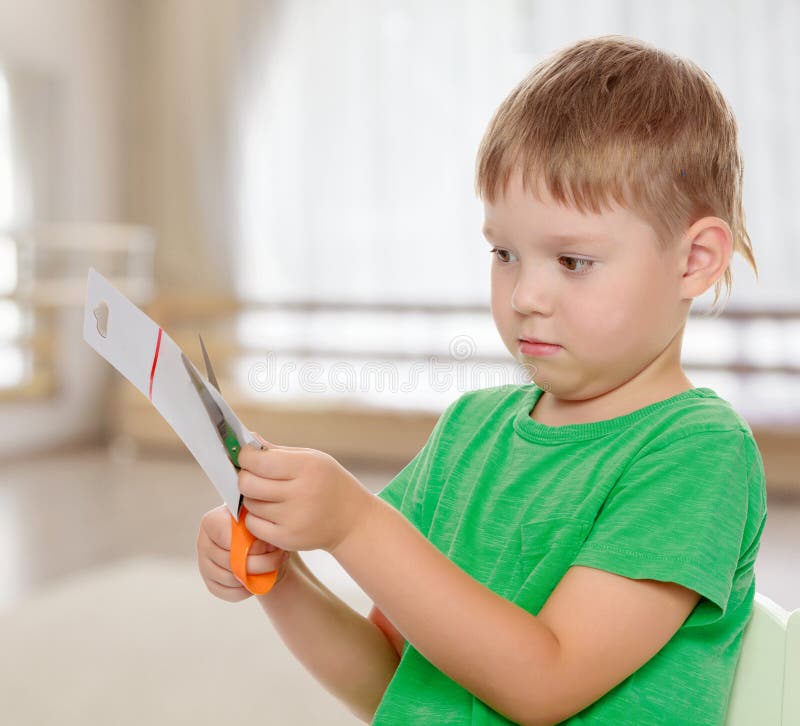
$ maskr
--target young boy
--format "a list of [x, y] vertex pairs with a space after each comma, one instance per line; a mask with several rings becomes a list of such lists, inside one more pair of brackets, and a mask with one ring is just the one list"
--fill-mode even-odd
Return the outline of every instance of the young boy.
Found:
[[[692, 385], [680, 366], [681, 340], [691, 302], [713, 285], [730, 287], [730, 257], [737, 250], [755, 267], [741, 205], [742, 173], [734, 116], [714, 82], [695, 64], [632, 39], [609, 36], [578, 42], [544, 61], [504, 100], [491, 122], [477, 154], [477, 188], [485, 206], [485, 233], [493, 252], [491, 308], [499, 333], [514, 358], [531, 367], [533, 384], [505, 385], [464, 393], [447, 408], [422, 450], [376, 497], [331, 457], [315, 450], [271, 445], [261, 452], [249, 446], [241, 453], [240, 489], [249, 512], [245, 525], [263, 543], [247, 563], [251, 573], [279, 570], [277, 585], [258, 600], [289, 648], [322, 684], [362, 719], [377, 724], [722, 724], [755, 589], [754, 565], [767, 513], [763, 464], [748, 424], [711, 389]], [[229, 571], [229, 516], [223, 507], [204, 516], [198, 539], [199, 568], [210, 592], [232, 602], [249, 596]], [[316, 579], [295, 552], [318, 548], [330, 551], [376, 604], [367, 619], [348, 607]]]

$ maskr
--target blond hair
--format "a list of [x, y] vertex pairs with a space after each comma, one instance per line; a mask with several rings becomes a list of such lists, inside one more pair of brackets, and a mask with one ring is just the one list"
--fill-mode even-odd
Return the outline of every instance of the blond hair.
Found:
[[[513, 169], [521, 167], [524, 186], [536, 194], [532, 179], [542, 182], [555, 201], [597, 213], [612, 200], [631, 209], [654, 228], [663, 251], [702, 216], [718, 216], [729, 225], [733, 238], [732, 253], [739, 252], [759, 275], [745, 223], [742, 201], [743, 165], [737, 139], [737, 125], [733, 112], [711, 77], [692, 61], [658, 49], [638, 40], [616, 34], [583, 40], [561, 50], [538, 64], [502, 102], [488, 125], [477, 154], [475, 188], [479, 198], [494, 202], [500, 187], [504, 194]], [[728, 297], [733, 280], [729, 264], [723, 276]], [[723, 279], [715, 282], [715, 306]]]

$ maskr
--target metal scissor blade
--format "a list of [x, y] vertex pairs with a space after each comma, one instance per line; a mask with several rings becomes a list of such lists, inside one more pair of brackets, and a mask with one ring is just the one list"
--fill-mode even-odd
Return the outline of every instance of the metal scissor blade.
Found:
[[201, 335], [198, 334], [208, 378], [209, 381], [219, 393], [220, 390], [218, 383], [209, 357]]
[[221, 440], [225, 445], [226, 423], [225, 418], [222, 411], [203, 384], [194, 367], [185, 354], [181, 353], [181, 357], [182, 361], [214, 427], [218, 434]]

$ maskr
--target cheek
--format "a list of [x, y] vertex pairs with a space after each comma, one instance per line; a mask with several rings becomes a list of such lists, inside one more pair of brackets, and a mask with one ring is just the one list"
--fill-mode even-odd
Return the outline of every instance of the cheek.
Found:
[[516, 324], [516, 315], [511, 306], [510, 299], [511, 293], [503, 282], [496, 282], [493, 278], [492, 283], [490, 302], [491, 312], [495, 327], [502, 341], [512, 356], [516, 356], [518, 352], [516, 338], [517, 333]]
[[602, 345], [604, 341], [618, 341], [630, 328], [630, 320], [626, 309], [619, 305], [602, 305], [593, 309], [591, 313], [583, 318], [580, 323], [582, 329], [587, 338], [592, 340], [593, 345]]
[[498, 275], [493, 272], [491, 278], [491, 282], [490, 303], [492, 315], [498, 324], [509, 317], [511, 313], [510, 300], [510, 291], [506, 282]]
[[584, 313], [575, 320], [587, 345], [583, 350], [591, 350], [592, 355], [609, 361], [638, 356], [642, 350], [658, 343], [663, 328], [666, 305], [659, 283], [651, 279], [652, 284], [627, 285], [622, 283], [610, 286], [597, 294], [595, 304], [586, 304]]
[[582, 297], [580, 305], [570, 307], [570, 332], [568, 337], [577, 341], [579, 346], [592, 351], [595, 355], [599, 352], [613, 358], [634, 339], [636, 330], [642, 323], [642, 299], [640, 293], [618, 284], [611, 284], [599, 289], [593, 289], [588, 296]]

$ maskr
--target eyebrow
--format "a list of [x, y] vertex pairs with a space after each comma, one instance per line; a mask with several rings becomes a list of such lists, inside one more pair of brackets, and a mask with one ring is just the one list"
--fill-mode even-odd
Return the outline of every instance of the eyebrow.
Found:
[[[555, 235], [547, 235], [546, 240], [558, 243], [568, 243], [581, 242], [600, 243], [605, 241], [603, 237], [581, 235], [563, 234], [557, 234]], [[484, 238], [495, 237], [495, 232], [489, 227], [484, 227], [482, 231]]]

